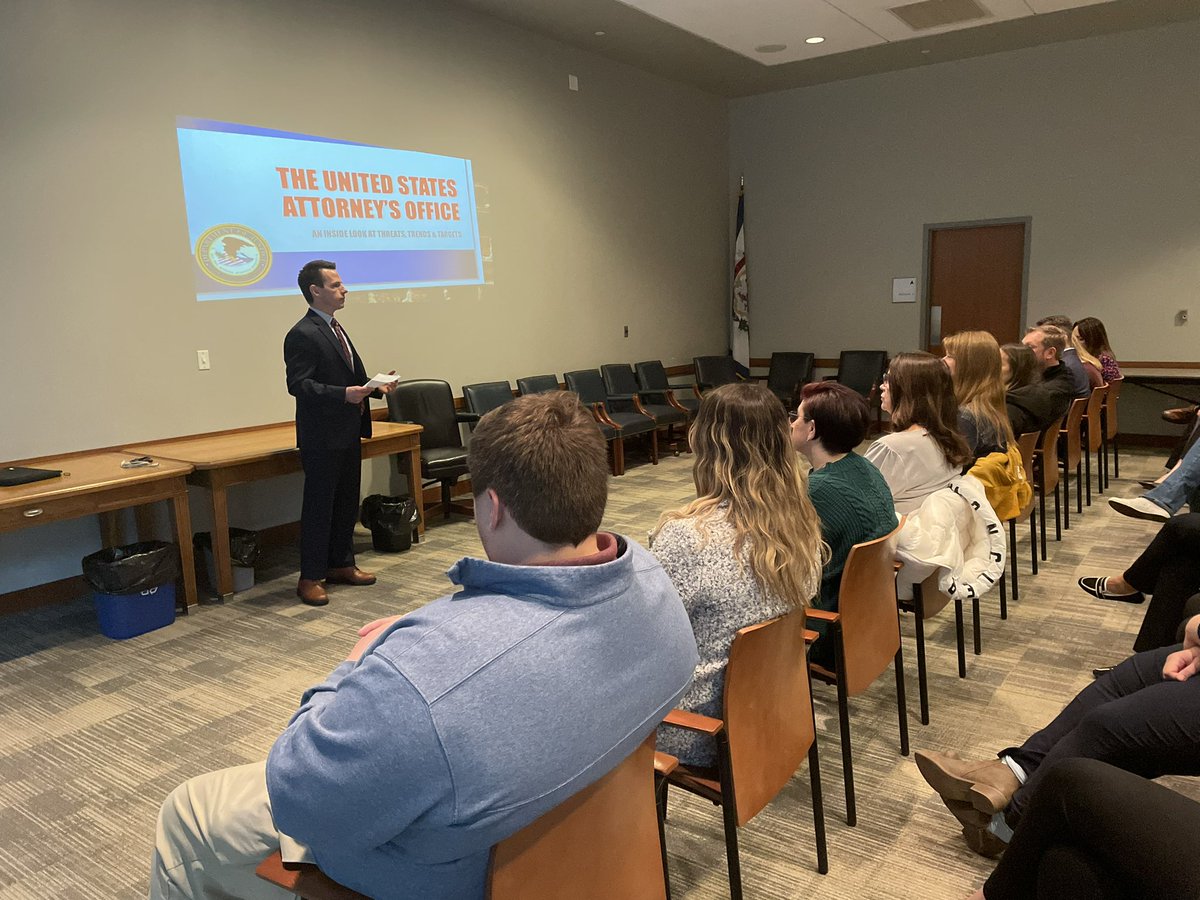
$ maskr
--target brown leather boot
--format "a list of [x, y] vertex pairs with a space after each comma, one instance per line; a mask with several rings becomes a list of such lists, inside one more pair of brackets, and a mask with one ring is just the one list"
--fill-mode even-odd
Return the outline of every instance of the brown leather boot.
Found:
[[1004, 811], [1020, 784], [1015, 775], [1003, 761], [996, 759], [985, 761], [962, 760], [951, 755], [929, 751], [918, 751], [914, 754], [919, 769], [924, 778], [943, 799], [969, 803], [977, 810], [990, 815]]

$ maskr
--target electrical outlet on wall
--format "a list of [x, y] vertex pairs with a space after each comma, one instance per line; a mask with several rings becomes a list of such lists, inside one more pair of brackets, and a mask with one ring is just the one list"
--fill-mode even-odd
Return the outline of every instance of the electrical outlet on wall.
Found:
[[209, 356], [209, 351], [205, 350], [197, 350], [197, 359], [198, 369], [202, 371], [210, 370], [211, 368]]

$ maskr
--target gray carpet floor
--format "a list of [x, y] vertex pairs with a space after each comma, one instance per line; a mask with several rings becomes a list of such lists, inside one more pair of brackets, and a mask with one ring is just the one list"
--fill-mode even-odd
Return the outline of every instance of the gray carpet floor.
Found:
[[[404, 554], [375, 554], [365, 531], [357, 534], [361, 565], [381, 575], [374, 588], [331, 588], [332, 603], [324, 609], [305, 608], [293, 596], [298, 558], [292, 550], [273, 550], [259, 563], [256, 585], [223, 605], [207, 605], [157, 631], [119, 643], [100, 636], [90, 599], [0, 618], [0, 900], [144, 897], [156, 814], [164, 795], [180, 781], [207, 770], [262, 759], [303, 692], [345, 657], [359, 625], [381, 616], [412, 610], [449, 589], [443, 572], [461, 556], [481, 553], [471, 521], [433, 524], [422, 543]], [[1020, 530], [1020, 598], [1002, 623], [995, 594], [983, 601], [983, 655], [969, 657], [967, 680], [956, 677], [952, 606], [928, 624], [932, 719], [927, 727], [918, 722], [912, 621], [903, 620], [912, 747], [954, 750], [981, 758], [1020, 741], [1051, 718], [1091, 677], [1091, 669], [1127, 656], [1145, 607], [1096, 601], [1075, 587], [1077, 576], [1119, 571], [1147, 544], [1156, 527], [1116, 515], [1097, 497], [1060, 543], [1052, 542], [1039, 576], [1029, 575], [1027, 525]], [[817, 875], [807, 766], [801, 769], [781, 796], [741, 831], [742, 870], [748, 898], [961, 898], [979, 885], [993, 865], [964, 847], [956, 824], [907, 758], [899, 756], [893, 680], [887, 674], [851, 705], [859, 813], [857, 828], [846, 826], [836, 705], [831, 687], [815, 686], [831, 872]], [[674, 897], [699, 899], [728, 896], [719, 809], [674, 791], [667, 830]], [[633, 456], [626, 476], [613, 479], [605, 527], [643, 540], [661, 512], [692, 497], [691, 460], [687, 455], [652, 466]], [[1133, 479], [1160, 472], [1160, 456], [1122, 454], [1122, 480], [1113, 479], [1109, 495], [1135, 492]], [[1200, 798], [1194, 781], [1167, 778], [1170, 785]]]

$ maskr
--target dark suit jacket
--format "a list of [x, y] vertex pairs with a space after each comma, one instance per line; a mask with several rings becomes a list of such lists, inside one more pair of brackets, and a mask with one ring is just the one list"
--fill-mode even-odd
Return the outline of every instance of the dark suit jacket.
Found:
[[297, 445], [303, 449], [342, 449], [356, 444], [360, 438], [372, 436], [369, 406], [365, 401], [361, 406], [345, 403], [345, 387], [366, 384], [368, 378], [362, 362], [350, 341], [353, 367], [347, 364], [337, 337], [317, 313], [311, 310], [291, 328], [284, 340], [284, 356], [288, 391], [296, 398]]

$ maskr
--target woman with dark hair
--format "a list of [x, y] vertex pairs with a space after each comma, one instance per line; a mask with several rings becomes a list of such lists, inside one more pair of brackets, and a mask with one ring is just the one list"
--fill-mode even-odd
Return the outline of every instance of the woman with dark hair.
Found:
[[946, 485], [975, 459], [957, 427], [958, 408], [949, 370], [942, 360], [926, 352], [900, 353], [892, 361], [881, 387], [881, 407], [890, 414], [893, 432], [878, 439], [866, 450], [866, 458], [878, 468], [890, 488], [898, 514], [914, 512], [930, 494]]
[[1102, 321], [1094, 317], [1085, 317], [1074, 324], [1072, 337], [1082, 361], [1098, 370], [1103, 384], [1107, 384], [1123, 378], [1109, 342], [1106, 330]]
[[1008, 343], [1001, 346], [1001, 374], [1006, 386], [1005, 405], [1014, 436], [1019, 438], [1021, 434], [1032, 432], [1039, 433], [1053, 421], [1054, 400], [1046, 391], [1042, 383], [1042, 374], [1032, 350], [1023, 343]]
[[[719, 387], [705, 394], [689, 433], [697, 498], [679, 509], [663, 513], [649, 545], [678, 591], [689, 614], [700, 655], [692, 684], [678, 704], [681, 709], [721, 717], [724, 677], [730, 646], [738, 630], [808, 605], [816, 593], [827, 550], [822, 541], [820, 522], [808, 495], [807, 479], [789, 436], [788, 417], [777, 397], [761, 384], [737, 383]], [[715, 766], [716, 760], [712, 739], [665, 725], [659, 729], [658, 747], [691, 766]]]
[[[862, 396], [846, 385], [823, 381], [806, 384], [802, 390], [800, 406], [794, 415], [791, 435], [792, 445], [814, 466], [808, 481], [809, 495], [820, 519], [821, 532], [831, 554], [823, 569], [819, 596], [815, 604], [820, 610], [837, 611], [841, 580], [846, 560], [853, 545], [885, 536], [896, 527], [897, 519], [890, 490], [877, 468], [853, 451], [865, 438], [870, 422], [869, 407]], [[823, 638], [825, 624], [812, 619], [808, 625], [822, 635], [810, 648], [810, 659], [827, 667], [833, 663], [832, 647]]]

